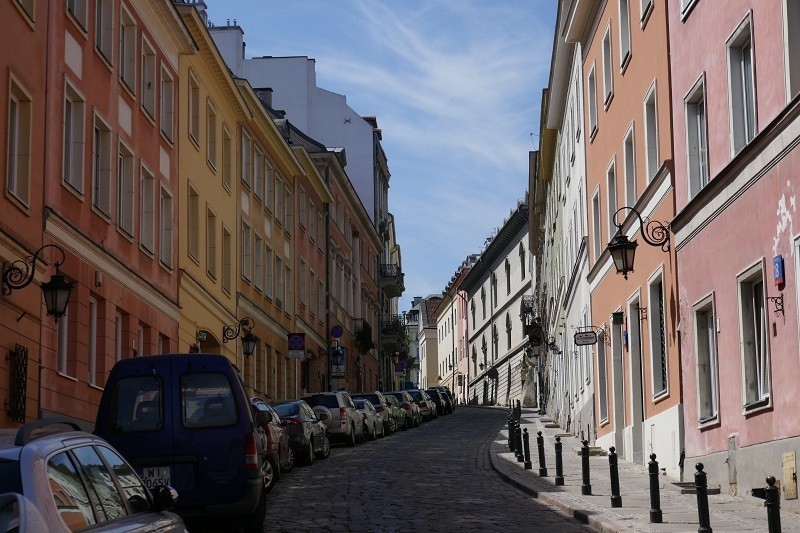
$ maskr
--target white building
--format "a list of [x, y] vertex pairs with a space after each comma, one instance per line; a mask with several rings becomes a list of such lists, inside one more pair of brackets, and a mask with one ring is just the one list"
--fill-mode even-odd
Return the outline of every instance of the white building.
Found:
[[531, 292], [532, 273], [528, 237], [528, 205], [527, 198], [519, 203], [488, 243], [460, 285], [467, 295], [468, 309], [468, 347], [471, 366], [468, 383], [469, 403], [510, 406], [522, 396], [523, 353], [528, 343], [521, 318], [522, 299]]

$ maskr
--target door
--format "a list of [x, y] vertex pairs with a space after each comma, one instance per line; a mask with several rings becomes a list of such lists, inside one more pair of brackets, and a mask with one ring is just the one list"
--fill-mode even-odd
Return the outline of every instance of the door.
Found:
[[643, 450], [644, 402], [642, 364], [641, 321], [639, 300], [630, 303], [628, 309], [628, 328], [629, 332], [628, 347], [630, 355], [630, 374], [632, 437], [632, 461], [639, 464], [643, 464], [644, 458]]

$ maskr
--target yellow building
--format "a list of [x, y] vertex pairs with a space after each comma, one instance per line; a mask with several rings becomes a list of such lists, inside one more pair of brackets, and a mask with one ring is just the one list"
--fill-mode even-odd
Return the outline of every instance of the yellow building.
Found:
[[196, 45], [196, 53], [180, 56], [178, 82], [178, 134], [176, 141], [179, 147], [179, 301], [180, 307], [179, 352], [194, 351], [225, 354], [240, 368], [244, 360], [241, 338], [247, 328], [238, 327], [242, 316], [238, 316], [237, 301], [240, 225], [238, 219], [241, 161], [238, 149], [242, 132], [241, 124], [247, 121], [248, 108], [194, 5], [188, 4], [174, 4]]

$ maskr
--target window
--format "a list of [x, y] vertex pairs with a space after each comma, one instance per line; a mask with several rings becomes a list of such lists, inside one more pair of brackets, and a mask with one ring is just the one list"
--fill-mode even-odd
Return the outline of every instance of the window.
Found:
[[524, 280], [526, 276], [526, 254], [524, 246], [521, 242], [519, 248], [520, 269], [521, 273], [521, 280]]
[[593, 244], [595, 261], [598, 260], [602, 252], [601, 235], [601, 231], [600, 198], [599, 191], [595, 193], [592, 199], [593, 230]]
[[658, 131], [656, 101], [656, 88], [654, 84], [647, 96], [644, 103], [645, 150], [647, 177], [648, 182], [654, 178], [660, 167], [658, 143]]
[[130, 236], [133, 236], [134, 226], [135, 194], [135, 173], [134, 158], [131, 152], [124, 144], [120, 143], [118, 155], [118, 203], [117, 222], [120, 229]]
[[142, 108], [151, 118], [155, 118], [155, 101], [156, 79], [156, 54], [152, 46], [142, 37], [142, 43], [141, 66], [141, 102]]
[[52, 492], [56, 510], [62, 518], [71, 531], [76, 531], [93, 526], [97, 522], [87, 490], [82, 481], [81, 475], [67, 452], [61, 452], [48, 459], [47, 464], [48, 486]]
[[317, 239], [317, 230], [316, 223], [317, 219], [316, 210], [315, 204], [309, 200], [308, 213], [308, 235], [310, 240], [313, 241]]
[[16, 80], [13, 76], [10, 82], [8, 114], [7, 163], [7, 190], [20, 201], [27, 205], [29, 201], [30, 171], [30, 166], [32, 146], [32, 100], [30, 96]]
[[[291, 235], [293, 233], [294, 215], [294, 205], [293, 194], [290, 188], [287, 185], [284, 189], [284, 221], [283, 225], [285, 230]], [[347, 235], [352, 239], [352, 232], [348, 230]]]
[[642, 26], [645, 25], [653, 9], [653, 0], [640, 0], [640, 21]]
[[173, 230], [174, 226], [173, 219], [173, 197], [166, 189], [162, 188], [160, 194], [160, 208], [159, 231], [160, 261], [168, 268], [172, 268], [173, 262]]
[[188, 131], [191, 139], [198, 145], [200, 137], [200, 89], [199, 84], [193, 72], [189, 70], [188, 103]]
[[120, 79], [128, 89], [135, 92], [136, 88], [136, 55], [137, 57], [136, 44], [137, 40], [135, 23], [133, 19], [126, 9], [123, 6], [120, 11], [120, 22], [119, 51], [120, 58], [119, 69], [119, 75]]
[[253, 168], [253, 191], [256, 198], [261, 202], [264, 191], [264, 157], [260, 148], [254, 143]]
[[300, 210], [299, 215], [298, 222], [302, 228], [307, 228], [307, 210], [308, 206], [307, 201], [307, 195], [305, 189], [300, 185], [299, 190], [300, 196], [298, 202]]
[[266, 161], [265, 166], [265, 175], [264, 184], [265, 188], [264, 197], [265, 206], [269, 212], [274, 212], [275, 198], [275, 173], [270, 164]]
[[67, 374], [68, 370], [69, 356], [69, 320], [70, 322], [69, 306], [68, 306], [64, 315], [59, 320], [57, 324], [57, 368], [59, 373]]
[[306, 292], [307, 285], [306, 284], [306, 274], [307, 266], [304, 260], [301, 258], [300, 263], [299, 277], [300, 275], [299, 284], [299, 300], [303, 307], [306, 307], [307, 303]]
[[638, 198], [636, 184], [635, 151], [634, 138], [634, 130], [632, 125], [627, 133], [623, 143], [624, 167], [624, 172], [626, 203], [627, 206], [634, 206]]
[[215, 280], [217, 276], [217, 217], [213, 210], [207, 205], [206, 228], [206, 267], [208, 275]]
[[206, 109], [207, 113], [206, 128], [206, 133], [207, 141], [206, 145], [207, 153], [207, 160], [212, 167], [216, 170], [217, 166], [217, 115], [215, 107], [212, 102], [208, 99]]
[[187, 233], [188, 253], [195, 261], [199, 260], [199, 212], [200, 202], [199, 195], [196, 189], [190, 185], [188, 193], [187, 214]]
[[505, 261], [505, 273], [506, 281], [507, 295], [510, 295], [511, 291], [511, 267], [510, 262], [507, 258]]
[[713, 301], [707, 301], [695, 309], [695, 319], [697, 367], [698, 407], [698, 421], [702, 423], [715, 419], [718, 414], [718, 367], [715, 319], [713, 309]]
[[65, 88], [64, 118], [63, 167], [63, 180], [79, 193], [83, 193], [83, 174], [85, 143], [85, 99], [70, 83], [66, 83]]
[[275, 184], [275, 219], [278, 224], [284, 224], [284, 215], [285, 189], [282, 180], [278, 177], [276, 177]]
[[95, 5], [95, 46], [99, 53], [111, 64], [112, 59], [113, 37], [113, 16], [114, 4], [112, 0], [96, 0]]
[[233, 142], [232, 137], [226, 125], [223, 125], [222, 132], [222, 181], [224, 186], [230, 190], [232, 186], [231, 178], [233, 171], [232, 165], [233, 163]]
[[689, 187], [690, 198], [696, 196], [708, 182], [707, 141], [707, 129], [704, 80], [702, 78], [685, 98], [687, 156]]
[[161, 131], [170, 142], [173, 138], [174, 108], [174, 80], [168, 70], [162, 66], [161, 73], [160, 110], [160, 127]]
[[631, 46], [629, 0], [619, 0], [619, 27], [620, 57], [620, 68], [624, 70], [631, 56]]
[[599, 415], [601, 423], [608, 421], [608, 402], [607, 379], [605, 344], [606, 331], [601, 331], [598, 335], [598, 341], [596, 345], [597, 353], [598, 387]]
[[112, 135], [110, 127], [101, 119], [95, 115], [94, 125], [93, 146], [93, 206], [97, 208], [106, 215], [110, 215], [110, 203], [112, 152], [112, 147], [111, 143]]
[[800, 91], [800, 33], [795, 29], [800, 27], [800, 3], [796, 0], [784, 0], [785, 23], [784, 33], [785, 37], [785, 63], [787, 66], [786, 72], [787, 94], [787, 102], [795, 97]]
[[509, 313], [506, 313], [506, 333], [507, 349], [510, 350], [512, 345], [512, 324]]
[[324, 283], [321, 278], [319, 281], [319, 289], [318, 293], [319, 299], [319, 311], [318, 316], [321, 323], [323, 321], [326, 313], [326, 295], [324, 289]]
[[293, 291], [292, 275], [290, 267], [289, 268], [288, 263], [285, 267], [284, 283], [285, 291], [284, 307], [286, 312], [291, 314], [293, 311], [293, 300], [294, 296]]
[[155, 203], [155, 197], [156, 185], [154, 176], [143, 166], [141, 170], [140, 227], [140, 242], [143, 248], [152, 253], [154, 251]]
[[481, 287], [481, 299], [482, 315], [482, 319], [486, 320], [486, 298], [485, 289]]
[[769, 362], [769, 351], [766, 312], [764, 294], [763, 274], [760, 266], [740, 277], [739, 281], [740, 317], [740, 344], [742, 348], [745, 408], [759, 407], [767, 401], [770, 393]]
[[97, 300], [90, 296], [88, 303], [88, 355], [87, 382], [92, 385], [96, 385], [97, 367], [97, 360], [98, 356], [97, 349], [98, 345], [97, 338], [97, 322], [98, 318], [97, 307]]
[[273, 252], [269, 247], [265, 245], [264, 254], [265, 278], [265, 296], [272, 299], [274, 295], [273, 291], [274, 289], [274, 256]]
[[87, 26], [87, 4], [86, 0], [67, 0], [67, 11], [83, 30], [86, 30]]
[[616, 228], [615, 220], [617, 208], [616, 174], [615, 167], [615, 161], [612, 161], [607, 170], [607, 182], [608, 234], [609, 242], [614, 235]]
[[115, 361], [120, 361], [122, 357], [123, 337], [123, 316], [118, 310], [115, 314], [114, 334], [115, 332], [114, 341], [114, 357]]
[[663, 281], [660, 277], [649, 285], [649, 298], [648, 321], [650, 330], [651, 352], [652, 362], [651, 366], [652, 370], [653, 398], [659, 397], [667, 392], [668, 384], [666, 338]]
[[326, 233], [325, 220], [324, 221], [325, 213], [321, 209], [317, 216], [317, 226], [318, 234], [317, 243], [320, 251], [323, 251], [325, 243], [325, 237]]
[[274, 271], [275, 279], [275, 305], [279, 308], [283, 307], [282, 299], [284, 294], [283, 261], [275, 254], [275, 267]]
[[251, 184], [252, 176], [251, 178], [252, 171], [251, 162], [252, 156], [251, 151], [252, 147], [251, 140], [248, 134], [243, 129], [242, 133], [241, 150], [241, 155], [242, 159], [241, 164], [241, 179], [243, 183], [249, 187]]
[[232, 233], [223, 225], [222, 234], [222, 286], [223, 290], [229, 294], [231, 293], [232, 273], [232, 258], [233, 252]]
[[249, 225], [243, 222], [241, 230], [242, 278], [248, 281], [252, 280], [252, 252], [251, 233], [251, 229]]
[[730, 83], [731, 120], [733, 147], [733, 154], [737, 153], [748, 143], [752, 140], [755, 134], [755, 118], [756, 114], [753, 72], [753, 55], [750, 24], [749, 19], [737, 31], [732, 39], [728, 42], [729, 70]]
[[492, 299], [491, 304], [493, 310], [498, 304], [498, 298], [497, 287], [498, 283], [496, 274], [493, 272], [491, 275], [491, 297]]
[[254, 275], [253, 279], [255, 288], [260, 291], [263, 289], [264, 269], [263, 261], [264, 259], [264, 246], [262, 238], [258, 234], [254, 234], [254, 246], [253, 250], [254, 264]]
[[612, 58], [611, 35], [611, 29], [610, 26], [606, 29], [603, 39], [603, 46], [602, 50], [603, 66], [604, 96], [604, 106], [607, 107], [610, 103], [613, 96], [613, 69]]
[[[312, 316], [317, 315], [317, 311], [316, 304], [318, 301], [318, 294], [316, 274], [311, 270], [309, 270], [308, 289], [309, 287], [308, 304], [308, 308]], [[302, 288], [303, 281], [301, 277], [301, 297], [305, 292]]]
[[589, 126], [590, 128], [589, 133], [590, 139], [593, 139], [598, 128], [597, 103], [597, 99], [596, 80], [594, 64], [589, 73], [587, 83], [589, 114]]

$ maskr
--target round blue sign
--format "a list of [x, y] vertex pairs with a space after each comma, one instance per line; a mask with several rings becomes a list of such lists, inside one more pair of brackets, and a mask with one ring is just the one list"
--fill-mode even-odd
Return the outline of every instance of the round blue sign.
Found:
[[331, 329], [331, 336], [335, 338], [340, 338], [343, 334], [343, 329], [341, 325], [334, 325]]

